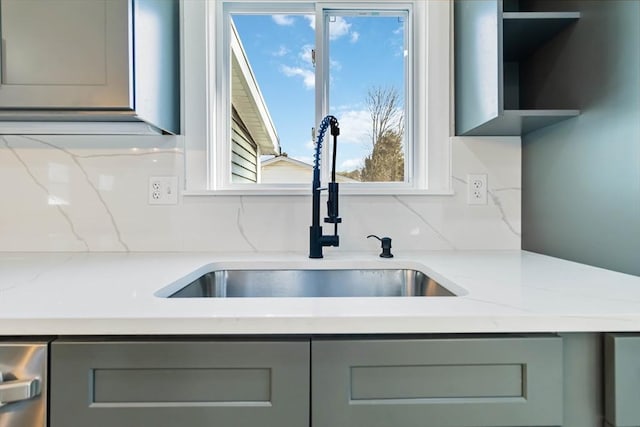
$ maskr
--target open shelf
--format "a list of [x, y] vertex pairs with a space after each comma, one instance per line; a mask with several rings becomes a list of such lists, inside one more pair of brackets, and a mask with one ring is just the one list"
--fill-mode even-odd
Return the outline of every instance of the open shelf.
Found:
[[479, 126], [464, 133], [464, 135], [473, 136], [504, 136], [523, 135], [540, 128], [552, 125], [559, 122], [580, 115], [580, 110], [539, 110], [504, 110], [500, 116], [486, 122]]
[[518, 60], [528, 56], [535, 50], [543, 45], [566, 27], [580, 18], [580, 12], [505, 12], [503, 15], [503, 53], [505, 61]]
[[[456, 62], [456, 135], [492, 136], [522, 135], [543, 127], [577, 116], [580, 112], [576, 109], [553, 109], [556, 100], [547, 99], [532, 106], [521, 102], [521, 93], [530, 92], [534, 83], [526, 73], [521, 73], [522, 67], [529, 66], [531, 58], [536, 58], [535, 52], [545, 48], [546, 44], [568, 27], [580, 19], [580, 12], [520, 11], [521, 2], [505, 3], [501, 0], [479, 2], [475, 0], [455, 0]], [[481, 39], [484, 45], [477, 46]], [[537, 109], [538, 105], [545, 109]]]

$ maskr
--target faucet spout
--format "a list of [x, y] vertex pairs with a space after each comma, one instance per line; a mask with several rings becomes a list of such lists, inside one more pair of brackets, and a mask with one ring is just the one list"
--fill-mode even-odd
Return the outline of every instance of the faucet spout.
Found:
[[[312, 224], [310, 228], [310, 245], [309, 258], [323, 258], [322, 247], [329, 246], [339, 247], [338, 225], [343, 220], [339, 217], [338, 210], [338, 197], [339, 191], [335, 176], [336, 153], [337, 137], [340, 133], [338, 120], [333, 116], [329, 115], [324, 118], [319, 127], [314, 163], [312, 189]], [[320, 196], [321, 192], [320, 167], [320, 159], [321, 147], [324, 136], [329, 126], [331, 127], [331, 134], [333, 137], [333, 158], [332, 166], [331, 181], [328, 185], [327, 216], [323, 222], [334, 224], [334, 235], [324, 235], [320, 223]]]

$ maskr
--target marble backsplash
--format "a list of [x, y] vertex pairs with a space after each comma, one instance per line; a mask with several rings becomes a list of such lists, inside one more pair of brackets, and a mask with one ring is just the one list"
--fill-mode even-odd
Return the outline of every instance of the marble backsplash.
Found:
[[[307, 251], [311, 196], [180, 196], [178, 205], [148, 205], [148, 177], [177, 175], [181, 181], [184, 176], [184, 153], [180, 138], [169, 136], [31, 136], [0, 135], [0, 179], [2, 183], [2, 208], [0, 212], [0, 251]], [[453, 195], [342, 196], [340, 213], [344, 221], [340, 228], [341, 246], [324, 251], [377, 250], [379, 243], [365, 237], [369, 234], [392, 236], [394, 251], [453, 249], [519, 249], [521, 244], [521, 151], [519, 138], [452, 138]], [[485, 206], [469, 206], [466, 202], [466, 178], [468, 173], [488, 173], [490, 202]]]

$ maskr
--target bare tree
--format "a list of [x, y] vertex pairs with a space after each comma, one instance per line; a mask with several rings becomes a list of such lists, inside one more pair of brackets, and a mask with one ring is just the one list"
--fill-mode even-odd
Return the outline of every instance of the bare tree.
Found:
[[365, 158], [364, 165], [359, 174], [362, 181], [392, 182], [404, 180], [404, 158], [403, 147], [404, 125], [403, 109], [401, 107], [401, 99], [397, 90], [393, 87], [372, 87], [367, 94], [366, 101], [371, 119], [371, 132], [372, 150], [370, 155]]
[[400, 104], [401, 100], [398, 92], [395, 87], [386, 87], [374, 86], [368, 90], [366, 98], [367, 108], [370, 114], [372, 127], [371, 133], [372, 145], [375, 145], [379, 138], [389, 131], [397, 131], [402, 129], [403, 116]]

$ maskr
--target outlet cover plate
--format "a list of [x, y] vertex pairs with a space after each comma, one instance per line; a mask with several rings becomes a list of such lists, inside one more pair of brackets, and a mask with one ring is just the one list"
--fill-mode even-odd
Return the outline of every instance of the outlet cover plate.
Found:
[[488, 179], [487, 174], [467, 174], [467, 205], [486, 205], [488, 201]]
[[148, 203], [152, 205], [174, 205], [178, 203], [178, 180], [177, 176], [164, 176], [160, 177], [149, 177], [148, 196]]

